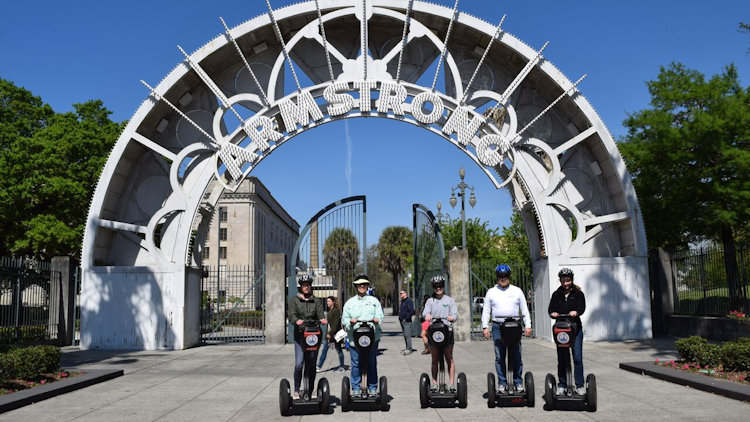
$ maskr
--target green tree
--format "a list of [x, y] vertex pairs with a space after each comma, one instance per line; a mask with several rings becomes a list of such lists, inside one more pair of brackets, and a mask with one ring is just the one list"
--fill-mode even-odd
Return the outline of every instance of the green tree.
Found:
[[530, 272], [531, 268], [531, 260], [529, 244], [524, 222], [522, 216], [518, 211], [514, 210], [511, 219], [511, 225], [503, 228], [502, 240], [500, 246], [500, 262], [510, 263], [516, 266], [521, 266]]
[[631, 174], [641, 204], [650, 248], [669, 246], [684, 247], [690, 242], [708, 238], [718, 240], [724, 247], [731, 305], [736, 306], [739, 295], [739, 284], [735, 248], [736, 241], [747, 236], [750, 219], [750, 89], [741, 87], [736, 68], [732, 65], [727, 66], [724, 72], [707, 80], [703, 74], [678, 63], [672, 63], [668, 68], [662, 67], [656, 80], [647, 83], [651, 97], [650, 108], [633, 113], [623, 122], [629, 131], [619, 146]]
[[360, 251], [359, 246], [359, 241], [350, 229], [340, 227], [331, 231], [324, 244], [323, 253], [326, 270], [333, 273], [338, 273], [338, 296], [340, 301], [344, 301], [343, 290], [345, 279], [345, 274], [354, 270], [358, 264]]
[[64, 254], [79, 255], [88, 207], [101, 170], [123, 126], [108, 119], [110, 113], [99, 100], [74, 105], [75, 112], [55, 113], [37, 97], [7, 81], [0, 80], [0, 113], [3, 117], [0, 132], [2, 147], [0, 151], [0, 221], [5, 229], [0, 253], [47, 258]]
[[[466, 219], [466, 231], [467, 247], [469, 258], [472, 262], [493, 263], [498, 263], [502, 258], [500, 252], [501, 238], [498, 228], [489, 228], [489, 221], [482, 221], [480, 218]], [[455, 247], [461, 249], [462, 241], [462, 224], [460, 218], [449, 218], [440, 222], [443, 237], [444, 247], [449, 250]]]
[[397, 295], [400, 290], [399, 281], [399, 276], [407, 270], [410, 266], [413, 248], [412, 241], [412, 231], [406, 227], [400, 226], [391, 226], [384, 229], [379, 238], [378, 245], [378, 265], [381, 270], [391, 273], [393, 283], [391, 292], [393, 310], [396, 315], [398, 312], [398, 300], [396, 300]]

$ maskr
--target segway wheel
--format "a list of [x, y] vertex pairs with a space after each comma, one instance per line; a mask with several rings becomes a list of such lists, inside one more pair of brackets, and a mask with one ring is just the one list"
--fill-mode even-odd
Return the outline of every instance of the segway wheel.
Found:
[[327, 413], [329, 409], [330, 401], [330, 389], [328, 381], [325, 377], [319, 380], [317, 392], [318, 392], [318, 398], [320, 399], [319, 408], [320, 413]]
[[283, 378], [280, 383], [279, 396], [280, 414], [283, 416], [291, 416], [292, 401], [289, 381]]
[[379, 380], [379, 406], [381, 411], [388, 411], [388, 405], [387, 382], [387, 378], [383, 375]]
[[587, 390], [586, 395], [586, 403], [587, 411], [591, 412], [595, 412], [597, 409], [597, 400], [596, 379], [594, 374], [589, 374], [586, 379]]
[[555, 378], [552, 374], [547, 374], [545, 378], [545, 392], [543, 397], [545, 402], [544, 409], [549, 411], [554, 410], [555, 402], [555, 387], [556, 383]]
[[428, 392], [430, 380], [428, 375], [426, 373], [422, 373], [420, 377], [419, 386], [420, 398], [420, 402], [421, 408], [427, 408], [429, 404]]
[[495, 375], [492, 373], [487, 373], [488, 399], [487, 405], [488, 403], [488, 408], [494, 408], [496, 405], [496, 392]]
[[349, 377], [345, 376], [342, 381], [341, 394], [341, 407], [343, 412], [348, 412], [351, 408], [351, 392], [350, 381]]
[[458, 402], [459, 408], [467, 408], [467, 384], [466, 375], [463, 373], [459, 373], [457, 380], [457, 386]]
[[527, 407], [535, 407], [534, 381], [532, 372], [527, 372], [524, 377], [524, 381], [526, 393]]

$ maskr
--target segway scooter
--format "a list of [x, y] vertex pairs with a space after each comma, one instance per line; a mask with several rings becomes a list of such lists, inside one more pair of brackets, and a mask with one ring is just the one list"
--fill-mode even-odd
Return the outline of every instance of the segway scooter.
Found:
[[594, 374], [589, 374], [585, 379], [586, 393], [581, 395], [576, 392], [573, 375], [571, 349], [572, 343], [577, 333], [576, 324], [570, 320], [569, 314], [559, 314], [553, 327], [553, 334], [556, 345], [558, 349], [565, 349], [567, 356], [566, 362], [567, 384], [566, 388], [561, 395], [556, 395], [556, 378], [551, 374], [547, 374], [545, 380], [545, 391], [544, 395], [545, 405], [545, 410], [586, 410], [594, 413], [597, 409], [597, 403], [596, 380]]
[[430, 346], [438, 350], [439, 356], [438, 391], [430, 391], [430, 376], [426, 373], [422, 373], [420, 377], [419, 389], [420, 393], [420, 403], [422, 408], [426, 408], [430, 405], [441, 406], [453, 405], [457, 400], [459, 408], [466, 408], [467, 404], [467, 381], [464, 372], [458, 374], [457, 381], [456, 391], [450, 391], [448, 386], [445, 381], [446, 377], [445, 361], [444, 356], [444, 349], [453, 344], [453, 333], [449, 326], [445, 325], [441, 319], [434, 319], [428, 329], [428, 339]]
[[375, 343], [375, 330], [372, 325], [372, 321], [357, 321], [358, 326], [354, 330], [353, 334], [354, 340], [354, 345], [359, 354], [359, 364], [361, 376], [361, 395], [354, 398], [351, 394], [350, 378], [347, 376], [343, 377], [341, 391], [341, 403], [342, 411], [346, 412], [353, 409], [354, 404], [369, 407], [375, 406], [382, 411], [388, 410], [387, 395], [387, 380], [385, 376], [379, 377], [379, 390], [376, 394], [372, 395], [368, 392], [367, 384], [368, 363], [370, 353], [377, 353], [377, 350], [373, 350]]
[[518, 392], [512, 382], [513, 374], [513, 369], [510, 353], [510, 349], [517, 346], [521, 342], [522, 327], [518, 317], [507, 316], [503, 317], [498, 318], [504, 318], [503, 323], [493, 322], [500, 325], [501, 337], [503, 342], [506, 346], [507, 366], [507, 371], [508, 379], [511, 380], [508, 384], [506, 393], [502, 393], [496, 389], [496, 378], [495, 374], [491, 372], [487, 374], [488, 390], [488, 407], [493, 409], [496, 405], [502, 407], [521, 407], [523, 406], [534, 407], [535, 405], [533, 373], [527, 371], [524, 377], [525, 392]]
[[304, 355], [303, 360], [303, 383], [299, 399], [292, 399], [290, 384], [287, 379], [282, 379], [280, 383], [279, 400], [281, 416], [289, 416], [295, 413], [327, 413], [330, 405], [330, 390], [328, 380], [324, 377], [319, 380], [317, 390], [317, 397], [312, 397], [312, 389], [316, 373], [315, 355], [322, 340], [320, 324], [318, 320], [306, 320], [302, 334], [304, 339], [303, 344]]

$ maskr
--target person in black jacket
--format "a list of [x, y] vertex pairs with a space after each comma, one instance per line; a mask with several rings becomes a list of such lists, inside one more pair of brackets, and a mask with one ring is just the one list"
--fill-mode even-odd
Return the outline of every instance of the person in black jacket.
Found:
[[[315, 320], [319, 321], [322, 326], [328, 323], [325, 317], [323, 300], [314, 296], [312, 285], [313, 280], [312, 276], [306, 274], [301, 276], [298, 281], [299, 285], [299, 294], [289, 300], [288, 307], [288, 319], [295, 327], [294, 336], [295, 340], [294, 344], [295, 350], [294, 385], [293, 399], [299, 399], [301, 382], [303, 374], [304, 356], [304, 325], [305, 321]], [[313, 368], [310, 383], [310, 389], [315, 382], [315, 371]], [[319, 351], [315, 350], [312, 360], [313, 365]]]
[[[572, 346], [576, 392], [581, 395], [585, 394], [583, 361], [582, 357], [583, 335], [582, 325], [580, 317], [586, 309], [585, 297], [580, 287], [573, 282], [574, 276], [573, 271], [568, 268], [562, 268], [558, 274], [561, 285], [552, 295], [548, 308], [548, 313], [552, 318], [556, 318], [561, 314], [569, 314], [571, 322], [576, 325], [576, 336], [571, 342]], [[567, 365], [569, 364], [570, 354], [565, 348], [557, 348], [558, 360], [558, 382], [557, 395], [562, 394], [567, 385]]]
[[407, 355], [416, 350], [412, 348], [412, 318], [415, 314], [415, 310], [413, 302], [408, 296], [406, 290], [401, 290], [400, 293], [401, 302], [399, 310], [399, 321], [401, 325], [405, 342], [405, 349], [402, 350], [402, 354]]

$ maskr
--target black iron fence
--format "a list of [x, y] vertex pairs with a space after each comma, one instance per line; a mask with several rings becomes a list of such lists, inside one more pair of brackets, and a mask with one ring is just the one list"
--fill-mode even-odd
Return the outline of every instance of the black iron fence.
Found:
[[[471, 338], [477, 340], [483, 339], [481, 324], [481, 317], [484, 306], [484, 298], [488, 290], [496, 285], [497, 281], [495, 271], [496, 265], [477, 263], [470, 263], [470, 278], [471, 300], [470, 306], [472, 322], [471, 327]], [[511, 265], [512, 270], [511, 283], [521, 289], [526, 297], [527, 303], [532, 321], [532, 336], [535, 336], [534, 310], [535, 306], [532, 270], [516, 266]]]
[[674, 297], [674, 314], [682, 314], [704, 316], [727, 316], [730, 311], [737, 310], [748, 313], [750, 304], [750, 245], [739, 245], [736, 249], [736, 265], [730, 263], [729, 268], [736, 268], [734, 279], [736, 283], [736, 293], [739, 297], [735, 306], [742, 309], [732, 309], [730, 297], [730, 279], [727, 275], [727, 262], [724, 250], [721, 246], [711, 246], [677, 252], [672, 255], [671, 263]]
[[20, 258], [13, 258], [1, 257], [0, 262], [0, 343], [36, 342], [47, 340], [57, 340], [59, 312], [55, 312], [56, 307], [50, 303], [50, 294], [52, 287], [55, 283], [60, 283], [61, 273], [52, 270], [49, 262]]
[[200, 319], [202, 338], [202, 344], [231, 343], [265, 343], [265, 277], [263, 271], [257, 271], [247, 266], [222, 266], [220, 267], [202, 267], [203, 274], [201, 286], [202, 295]]

